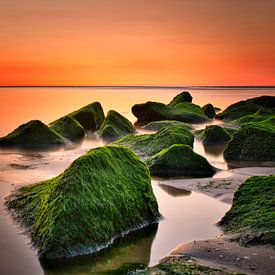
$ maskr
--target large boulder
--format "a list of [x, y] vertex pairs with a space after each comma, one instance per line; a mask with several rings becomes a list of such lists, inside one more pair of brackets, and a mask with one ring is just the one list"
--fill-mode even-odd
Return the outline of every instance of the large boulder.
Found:
[[272, 119], [260, 122], [248, 123], [242, 125], [239, 130], [234, 133], [231, 141], [229, 142], [224, 154], [225, 159], [229, 161], [236, 161], [234, 160], [243, 161], [275, 161], [275, 125]]
[[99, 102], [95, 102], [85, 106], [84, 107], [69, 114], [69, 116], [70, 116], [76, 119], [83, 127], [86, 131], [94, 131], [99, 130], [105, 118], [102, 106]]
[[269, 243], [275, 247], [275, 195], [275, 176], [255, 176], [250, 178], [240, 185], [237, 191], [235, 192], [232, 207], [225, 215], [220, 222], [227, 233], [234, 233], [239, 234], [237, 238], [239, 242], [252, 245]]
[[245, 123], [254, 122], [260, 122], [269, 119], [275, 119], [275, 108], [273, 114], [271, 110], [269, 110], [259, 109], [258, 111], [250, 115], [247, 115], [239, 118], [233, 121], [235, 123], [239, 125], [241, 125]]
[[112, 110], [110, 111], [109, 111], [99, 131], [99, 132], [102, 137], [107, 140], [115, 140], [120, 138], [126, 135], [135, 133], [136, 131], [131, 122], [126, 118], [117, 112]]
[[160, 121], [154, 121], [147, 124], [143, 127], [144, 129], [154, 131], [158, 131], [164, 127], [171, 126], [179, 126], [185, 128], [187, 130], [192, 130], [192, 126], [189, 124], [183, 123], [185, 122], [170, 120], [164, 120]]
[[202, 132], [200, 136], [204, 145], [218, 145], [227, 144], [231, 139], [231, 134], [224, 128], [220, 126], [216, 125], [209, 125], [211, 126], [206, 126], [206, 127]]
[[181, 93], [174, 97], [170, 103], [168, 105], [172, 107], [177, 105], [179, 103], [183, 102], [187, 102], [191, 103], [193, 98], [189, 92], [187, 91], [185, 91]]
[[147, 167], [133, 152], [126, 148], [117, 146], [110, 146], [93, 149], [77, 159], [62, 173], [55, 178], [20, 188], [6, 199], [7, 208], [12, 210], [19, 223], [25, 226], [31, 237], [32, 243], [38, 251], [40, 258], [49, 259], [65, 258], [94, 252], [112, 243], [114, 239], [119, 237], [130, 231], [143, 227], [158, 220], [159, 215], [157, 202], [152, 190], [149, 171]]
[[132, 107], [132, 111], [134, 115], [139, 119], [137, 123], [141, 124], [145, 124], [149, 122], [155, 121], [166, 120], [175, 120], [184, 122], [189, 123], [200, 123], [208, 121], [209, 119], [203, 112], [200, 106], [191, 103], [185, 102], [179, 103], [172, 107], [161, 103], [155, 102], [149, 102], [151, 101], [141, 104], [137, 104]]
[[209, 177], [214, 175], [216, 171], [214, 167], [212, 167], [206, 159], [200, 155], [194, 152], [190, 146], [186, 145], [174, 144], [168, 148], [164, 149], [147, 160], [146, 162], [150, 169], [151, 175], [162, 177], [184, 176], [191, 177]]
[[216, 116], [216, 112], [214, 107], [213, 105], [209, 103], [209, 104], [204, 105], [202, 108], [202, 110], [208, 118], [212, 119]]
[[161, 129], [161, 130], [154, 134], [134, 135], [130, 135], [116, 141], [113, 143], [120, 145], [130, 148], [132, 150], [137, 154], [142, 157], [146, 158], [155, 154], [166, 148], [167, 148], [174, 144], [183, 144], [188, 145], [192, 147], [194, 140], [194, 135], [188, 131], [184, 128], [176, 126], [169, 126]]
[[227, 108], [223, 112], [218, 114], [216, 117], [225, 120], [233, 120], [238, 119], [244, 116], [251, 115], [255, 113], [260, 110], [271, 113], [275, 114], [275, 96], [262, 96], [260, 97], [252, 98], [247, 100], [238, 102], [231, 105]]
[[85, 131], [81, 124], [75, 119], [73, 117], [67, 116], [65, 116], [58, 119], [49, 124], [50, 128], [54, 130], [61, 135], [68, 139], [72, 141], [77, 141], [85, 137]]
[[32, 120], [25, 124], [20, 125], [20, 126], [6, 136], [1, 138], [0, 139], [0, 147], [8, 147], [29, 148], [45, 148], [58, 146], [63, 145], [67, 142], [65, 139], [55, 131], [40, 121], [38, 120]]

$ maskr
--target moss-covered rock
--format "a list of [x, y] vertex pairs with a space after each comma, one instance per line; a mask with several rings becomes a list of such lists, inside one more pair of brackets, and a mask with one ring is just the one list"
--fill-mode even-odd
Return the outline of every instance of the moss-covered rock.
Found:
[[269, 119], [275, 119], [275, 109], [273, 114], [272, 111], [268, 110], [259, 109], [256, 113], [249, 115], [248, 115], [241, 117], [240, 118], [233, 121], [235, 123], [241, 125], [245, 123], [254, 122], [260, 122]]
[[38, 120], [32, 120], [25, 124], [20, 125], [20, 126], [6, 136], [1, 138], [0, 139], [0, 147], [9, 147], [30, 148], [45, 148], [63, 145], [67, 142], [65, 139], [55, 131], [51, 129], [45, 124]]
[[183, 144], [188, 145], [192, 147], [193, 146], [194, 138], [193, 134], [188, 131], [184, 128], [175, 126], [169, 126], [163, 128], [155, 134], [133, 135], [127, 136], [121, 139], [114, 142], [114, 144], [122, 145], [131, 149], [137, 154], [142, 157], [146, 157], [151, 156], [159, 152], [164, 149], [169, 147], [174, 144]]
[[204, 105], [202, 108], [202, 110], [208, 118], [213, 119], [215, 117], [216, 113], [215, 109], [213, 105], [209, 103], [209, 104]]
[[171, 126], [177, 126], [185, 128], [187, 130], [192, 130], [192, 126], [183, 122], [179, 121], [169, 120], [164, 120], [160, 121], [154, 121], [149, 123], [142, 128], [153, 131], [158, 131], [164, 127]]
[[244, 116], [251, 115], [255, 113], [260, 110], [271, 113], [275, 114], [275, 96], [262, 96], [260, 97], [252, 98], [245, 101], [241, 101], [233, 104], [231, 105], [225, 110], [221, 113], [220, 113], [215, 117], [225, 120], [234, 120], [240, 118]]
[[116, 146], [110, 146], [93, 149], [77, 159], [62, 173], [55, 178], [21, 188], [7, 198], [6, 204], [9, 209], [15, 211], [17, 219], [29, 230], [33, 244], [37, 248], [40, 257], [49, 259], [69, 257], [94, 252], [123, 234], [131, 230], [143, 227], [148, 224], [156, 221], [159, 215], [158, 206], [151, 187], [149, 171], [146, 165], [132, 152], [127, 148]]
[[70, 116], [76, 119], [83, 127], [86, 131], [94, 131], [99, 130], [105, 118], [102, 106], [99, 102], [95, 102], [85, 106], [84, 107], [69, 114], [69, 116]]
[[216, 171], [215, 170], [204, 157], [194, 152], [190, 146], [186, 145], [174, 144], [168, 148], [164, 149], [150, 158], [146, 161], [152, 175], [162, 177], [184, 176], [191, 177], [209, 177], [214, 175]]
[[233, 134], [232, 139], [228, 144], [227, 148], [224, 152], [224, 156], [226, 160], [253, 161], [275, 161], [275, 126], [272, 120], [266, 120], [266, 121], [250, 123], [243, 124], [238, 131]]
[[171, 107], [161, 103], [155, 102], [149, 102], [151, 101], [141, 104], [137, 104], [132, 107], [132, 111], [134, 115], [138, 118], [138, 124], [145, 124], [149, 122], [155, 121], [166, 120], [175, 120], [184, 122], [189, 123], [200, 123], [205, 122], [209, 120], [207, 116], [203, 112], [200, 106], [191, 103], [185, 102], [179, 103]]
[[200, 136], [200, 137], [202, 140], [203, 144], [208, 145], [217, 145], [224, 144], [228, 143], [231, 139], [231, 134], [224, 128], [220, 126], [216, 125], [209, 125], [211, 126], [206, 126], [204, 130], [202, 132]]
[[174, 97], [170, 103], [168, 105], [172, 107], [177, 105], [179, 103], [183, 102], [187, 102], [191, 103], [193, 99], [193, 98], [189, 92], [187, 91], [185, 91], [181, 93]]
[[131, 122], [126, 118], [117, 112], [112, 110], [108, 112], [108, 113], [99, 131], [100, 135], [105, 139], [110, 140], [115, 140], [129, 134], [135, 133], [136, 131]]
[[85, 131], [84, 129], [78, 121], [72, 117], [68, 116], [65, 116], [51, 123], [50, 124], [50, 128], [54, 130], [61, 135], [68, 139], [72, 141], [77, 141], [85, 137]]
[[225, 215], [220, 222], [227, 233], [240, 233], [238, 240], [244, 244], [253, 244], [268, 243], [274, 245], [275, 247], [275, 176], [255, 176], [250, 178], [242, 184], [240, 186], [234, 195], [233, 204], [230, 210]]

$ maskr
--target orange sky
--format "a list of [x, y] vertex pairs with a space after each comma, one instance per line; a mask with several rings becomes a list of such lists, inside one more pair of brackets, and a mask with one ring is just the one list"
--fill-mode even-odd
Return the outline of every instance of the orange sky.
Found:
[[275, 85], [275, 1], [267, 0], [117, 0], [0, 0], [0, 85], [161, 85]]

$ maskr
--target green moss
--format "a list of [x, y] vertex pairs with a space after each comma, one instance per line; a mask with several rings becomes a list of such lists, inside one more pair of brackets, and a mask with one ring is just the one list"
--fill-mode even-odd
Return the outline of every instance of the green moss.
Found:
[[203, 112], [200, 106], [191, 103], [185, 102], [179, 103], [171, 107], [161, 103], [155, 102], [147, 102], [143, 104], [137, 104], [132, 107], [132, 111], [134, 115], [138, 118], [138, 123], [142, 124], [143, 123], [147, 123], [152, 121], [169, 120], [175, 120], [184, 122], [189, 123], [200, 123], [205, 122], [209, 120], [207, 116]]
[[262, 109], [260, 109], [255, 113], [251, 115], [247, 115], [235, 120], [234, 122], [237, 124], [241, 125], [242, 124], [252, 122], [260, 122], [269, 119], [275, 119], [275, 115], [273, 114], [269, 114], [271, 113]]
[[250, 123], [243, 124], [239, 130], [234, 133], [232, 139], [224, 152], [224, 156], [226, 160], [254, 161], [275, 161], [275, 126], [272, 119], [266, 121]]
[[33, 148], [48, 148], [48, 147], [64, 145], [66, 142], [64, 138], [56, 132], [40, 121], [38, 120], [33, 120], [21, 125], [8, 135], [4, 137], [0, 138], [0, 146], [4, 147], [8, 147], [13, 146], [11, 147]]
[[217, 115], [218, 118], [226, 120], [235, 120], [245, 116], [254, 114], [255, 113], [260, 110], [266, 112], [275, 114], [275, 96], [262, 96], [260, 97], [252, 98], [245, 101], [241, 101], [231, 105], [225, 110], [221, 113]]
[[115, 140], [129, 134], [135, 133], [136, 131], [131, 122], [123, 116], [117, 112], [112, 110], [108, 112], [108, 113], [99, 131], [100, 135], [105, 139], [110, 140]]
[[230, 139], [231, 141], [231, 136], [229, 132], [224, 128], [217, 125], [209, 125], [211, 126], [206, 126], [206, 127], [202, 132], [200, 136], [200, 137], [202, 140], [203, 144], [208, 145], [214, 145], [225, 144], [229, 142]]
[[183, 102], [187, 102], [191, 103], [193, 98], [189, 92], [185, 91], [181, 93], [174, 97], [170, 103], [168, 105], [172, 107], [178, 104], [179, 103]]
[[171, 126], [179, 126], [185, 128], [187, 130], [192, 130], [192, 126], [183, 122], [171, 120], [163, 120], [161, 121], [157, 121], [151, 122], [144, 126], [143, 128], [148, 129], [146, 130], [158, 131], [164, 127]]
[[95, 102], [88, 105], [87, 105], [80, 109], [68, 115], [74, 118], [82, 125], [84, 129], [90, 131], [94, 131], [99, 130], [105, 118], [102, 106], [99, 102]]
[[150, 158], [146, 161], [152, 175], [162, 177], [182, 176], [195, 177], [209, 177], [215, 175], [215, 170], [204, 157], [194, 152], [190, 146], [184, 145], [174, 144], [168, 148], [164, 149]]
[[[240, 186], [234, 195], [233, 204], [231, 208], [222, 219], [220, 223], [227, 232], [236, 233], [241, 233], [240, 240], [246, 243], [256, 244], [261, 243], [268, 243], [274, 245], [275, 247], [275, 176], [255, 176], [250, 178], [242, 184]], [[244, 235], [250, 234], [258, 236], [257, 240], [253, 237], [247, 240]]]
[[54, 130], [61, 135], [68, 139], [72, 141], [77, 141], [85, 137], [85, 131], [84, 129], [78, 121], [72, 117], [68, 116], [65, 116], [51, 123], [50, 124], [50, 128]]
[[163, 149], [167, 148], [174, 144], [184, 144], [188, 145], [193, 146], [194, 138], [193, 134], [181, 127], [173, 126], [169, 126], [163, 128], [155, 134], [133, 135], [127, 136], [121, 139], [114, 142], [116, 144], [124, 146], [129, 148], [142, 157], [146, 157], [151, 156], [159, 152]]
[[202, 107], [202, 110], [208, 118], [213, 119], [215, 117], [216, 113], [215, 109], [213, 105], [209, 103]]
[[93, 149], [73, 162], [65, 171], [55, 178], [20, 188], [5, 201], [8, 208], [15, 211], [17, 219], [29, 230], [33, 244], [38, 249], [40, 258], [63, 258], [93, 252], [127, 231], [142, 227], [151, 222], [155, 222], [159, 215], [157, 203], [152, 190], [148, 168], [138, 157], [127, 148], [116, 146], [110, 146]]

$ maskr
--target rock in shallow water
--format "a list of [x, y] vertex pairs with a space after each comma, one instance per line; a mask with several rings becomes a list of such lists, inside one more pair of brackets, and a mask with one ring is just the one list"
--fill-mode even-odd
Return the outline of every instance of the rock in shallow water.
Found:
[[202, 132], [200, 136], [204, 145], [220, 145], [225, 144], [229, 142], [231, 138], [231, 136], [226, 129], [220, 126], [216, 125], [209, 125], [211, 126], [206, 126], [206, 127]]

